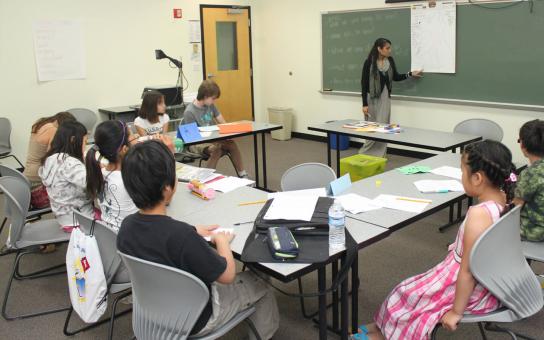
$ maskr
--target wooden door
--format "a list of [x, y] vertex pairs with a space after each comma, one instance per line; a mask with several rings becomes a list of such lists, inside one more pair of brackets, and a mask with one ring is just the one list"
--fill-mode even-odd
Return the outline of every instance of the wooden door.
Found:
[[211, 6], [201, 5], [201, 12], [204, 68], [204, 78], [214, 80], [219, 86], [221, 90], [221, 97], [216, 101], [216, 105], [227, 121], [254, 120], [253, 105], [252, 64], [251, 60], [250, 7]]

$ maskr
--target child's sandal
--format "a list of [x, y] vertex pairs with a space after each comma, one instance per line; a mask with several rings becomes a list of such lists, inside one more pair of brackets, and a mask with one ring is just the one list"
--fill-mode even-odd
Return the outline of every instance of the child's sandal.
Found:
[[356, 340], [367, 340], [369, 339], [367, 333], [368, 335], [368, 330], [366, 326], [364, 325], [362, 325], [358, 327], [358, 333], [352, 335], [351, 338], [351, 339]]

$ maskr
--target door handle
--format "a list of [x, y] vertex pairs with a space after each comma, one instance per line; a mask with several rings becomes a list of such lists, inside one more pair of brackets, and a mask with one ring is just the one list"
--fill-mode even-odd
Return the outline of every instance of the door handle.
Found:
[[207, 76], [208, 78], [212, 78], [216, 76], [215, 75], [211, 73], [208, 73]]

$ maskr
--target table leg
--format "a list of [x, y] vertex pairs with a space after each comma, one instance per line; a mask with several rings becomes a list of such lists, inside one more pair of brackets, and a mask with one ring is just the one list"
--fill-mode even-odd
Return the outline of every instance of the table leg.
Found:
[[262, 146], [262, 153], [263, 173], [263, 187], [266, 191], [268, 189], [267, 186], [267, 175], [266, 156], [265, 138], [266, 138], [264, 131], [261, 135], [262, 137], [261, 148]]
[[336, 153], [336, 168], [337, 178], [341, 177], [340, 176], [340, 136], [337, 132], [336, 137], [336, 148], [337, 146]]
[[331, 166], [331, 148], [330, 137], [330, 133], [327, 133], [327, 163], [330, 168]]
[[[326, 294], [321, 294], [318, 299], [319, 309], [319, 339], [323, 340], [327, 339], [327, 317], [326, 298]], [[323, 266], [318, 269], [318, 292], [323, 293], [326, 289], [326, 268], [327, 267]]]
[[356, 333], [359, 325], [358, 322], [358, 294], [360, 282], [358, 272], [358, 253], [354, 258], [352, 263], [351, 270], [351, 276], [352, 282], [351, 286], [352, 294], [351, 298], [352, 298], [351, 306], [352, 310], [352, 333]]
[[259, 187], [259, 175], [258, 156], [258, 141], [257, 134], [253, 134], [254, 140], [254, 152], [255, 170], [255, 177], [256, 187]]
[[[340, 287], [341, 291], [341, 324], [340, 335], [341, 339], [346, 340], [348, 339], [349, 323], [349, 310], [348, 299], [349, 295], [348, 290], [348, 275], [342, 282]], [[345, 265], [347, 260], [345, 254], [342, 260], [342, 266]]]
[[[333, 329], [336, 330], [338, 329], [338, 319], [339, 314], [338, 313], [338, 309], [339, 297], [338, 290], [337, 290], [332, 293], [333, 302], [332, 309], [333, 317], [332, 315], [333, 320], [332, 325]], [[333, 263], [332, 261], [332, 283], [337, 278], [338, 274], [338, 261], [334, 261]]]

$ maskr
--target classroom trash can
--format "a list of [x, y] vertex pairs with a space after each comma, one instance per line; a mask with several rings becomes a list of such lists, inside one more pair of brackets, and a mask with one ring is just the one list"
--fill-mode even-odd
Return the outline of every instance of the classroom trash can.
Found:
[[352, 156], [343, 158], [340, 161], [340, 174], [341, 176], [349, 172], [352, 182], [353, 182], [384, 172], [387, 163], [387, 159], [379, 157], [362, 154], [357, 154]]
[[283, 127], [282, 129], [273, 131], [271, 133], [272, 138], [274, 139], [283, 141], [291, 139], [292, 124], [293, 116], [293, 108], [275, 107], [269, 107], [268, 110], [269, 118], [269, 122], [275, 124], [282, 125]]
[[349, 143], [350, 141], [349, 136], [344, 135], [340, 135], [339, 138], [339, 144], [337, 147], [336, 143], [337, 144], [336, 134], [330, 134], [330, 141], [331, 149], [340, 150], [340, 151], [347, 150], [349, 147]]

